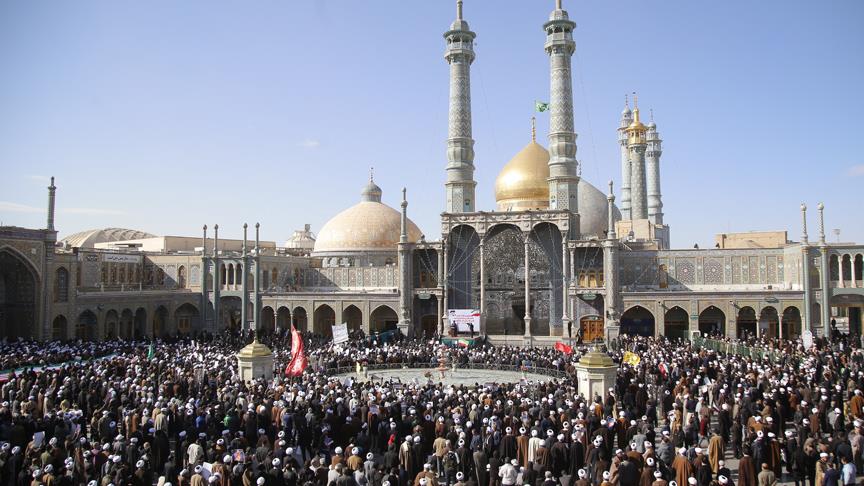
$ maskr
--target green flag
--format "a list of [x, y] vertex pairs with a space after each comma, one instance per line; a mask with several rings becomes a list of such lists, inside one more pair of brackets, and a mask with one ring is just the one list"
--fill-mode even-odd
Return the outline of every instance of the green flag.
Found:
[[154, 358], [155, 354], [155, 343], [151, 342], [148, 348], [147, 359], [150, 360]]
[[544, 112], [549, 110], [549, 104], [548, 102], [536, 101], [535, 99], [535, 111], [538, 112]]

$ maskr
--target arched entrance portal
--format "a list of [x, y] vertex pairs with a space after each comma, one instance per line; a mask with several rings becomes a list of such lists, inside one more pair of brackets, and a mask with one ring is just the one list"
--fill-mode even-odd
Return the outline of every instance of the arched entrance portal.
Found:
[[433, 338], [437, 331], [438, 317], [434, 314], [429, 314], [421, 317], [420, 319], [421, 327], [423, 335], [422, 334], [423, 339], [429, 339]]
[[220, 298], [220, 305], [221, 309], [220, 314], [222, 322], [221, 328], [236, 332], [241, 329], [241, 317], [242, 301], [240, 297], [234, 296], [225, 296]]
[[268, 306], [264, 306], [261, 310], [261, 315], [259, 328], [260, 332], [266, 334], [270, 334], [274, 332], [275, 326], [276, 316], [274, 311], [272, 307]]
[[154, 314], [153, 321], [153, 337], [160, 337], [167, 333], [168, 333], [167, 325], [168, 317], [168, 310], [163, 306], [159, 306], [156, 310]]
[[388, 306], [382, 305], [375, 309], [370, 315], [370, 332], [378, 332], [391, 331], [397, 329], [398, 320], [398, 316], [396, 312]]
[[749, 336], [756, 337], [757, 324], [756, 315], [754, 309], [748, 306], [740, 308], [736, 320], [736, 336], [740, 339]]
[[626, 311], [621, 317], [620, 334], [626, 334], [644, 336], [654, 336], [655, 320], [653, 314], [645, 308], [640, 306], [636, 306]]
[[125, 309], [121, 312], [118, 332], [118, 336], [123, 339], [132, 339], [134, 335], [134, 315], [130, 309]]
[[331, 307], [325, 304], [320, 306], [314, 311], [313, 318], [313, 333], [326, 337], [332, 336], [332, 327], [335, 322], [335, 312]]
[[289, 329], [290, 325], [290, 312], [288, 308], [284, 307], [279, 307], [276, 317], [276, 325], [278, 333], [282, 333]]
[[112, 309], [106, 313], [104, 328], [105, 338], [110, 340], [116, 338], [118, 335], [119, 317], [117, 311]]
[[801, 333], [801, 315], [799, 309], [793, 306], [790, 306], [785, 309], [783, 313], [782, 324], [782, 335], [784, 339], [796, 339]]
[[769, 306], [764, 308], [760, 314], [759, 323], [759, 336], [765, 336], [772, 339], [778, 337], [779, 325], [779, 317], [776, 308]]
[[202, 327], [198, 308], [188, 302], [179, 307], [175, 313], [176, 319], [175, 325], [178, 333], [183, 334], [188, 334]]
[[725, 336], [725, 327], [726, 317], [724, 312], [720, 309], [714, 306], [709, 306], [700, 313], [699, 318], [699, 330], [702, 336]]
[[357, 307], [353, 305], [350, 305], [344, 309], [342, 315], [342, 322], [347, 323], [347, 328], [349, 332], [358, 330], [362, 329], [362, 311]]
[[308, 317], [306, 309], [302, 307], [296, 307], [293, 312], [293, 320], [292, 325], [299, 331], [308, 331]]
[[52, 323], [52, 334], [51, 339], [57, 341], [62, 341], [66, 339], [67, 329], [68, 325], [66, 317], [62, 315], [57, 315]]
[[134, 320], [134, 331], [137, 339], [143, 338], [149, 335], [149, 330], [147, 324], [147, 311], [143, 308], [138, 308], [135, 313]]
[[605, 337], [604, 321], [602, 317], [597, 315], [592, 315], [588, 316], [585, 316], [580, 319], [580, 329], [582, 342], [591, 342], [595, 340], [603, 340]]
[[670, 309], [665, 313], [664, 320], [664, 335], [671, 339], [688, 339], [689, 323], [689, 315], [683, 308], [676, 306]]
[[75, 332], [75, 338], [88, 341], [94, 340], [96, 335], [97, 317], [92, 311], [86, 310], [79, 315], [76, 325]]
[[36, 287], [37, 281], [36, 274], [25, 260], [12, 251], [4, 249], [0, 253], [0, 330], [3, 336], [11, 339], [18, 338], [30, 338], [35, 337], [34, 332], [36, 328]]

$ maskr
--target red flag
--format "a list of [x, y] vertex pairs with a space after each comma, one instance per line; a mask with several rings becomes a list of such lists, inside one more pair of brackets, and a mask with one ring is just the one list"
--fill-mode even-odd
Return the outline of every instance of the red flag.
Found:
[[554, 348], [555, 349], [565, 354], [571, 354], [573, 351], [572, 347], [563, 343], [559, 341], [555, 343]]
[[292, 325], [292, 358], [285, 370], [285, 374], [287, 377], [300, 376], [309, 364], [304, 352], [304, 346], [302, 337], [299, 332]]

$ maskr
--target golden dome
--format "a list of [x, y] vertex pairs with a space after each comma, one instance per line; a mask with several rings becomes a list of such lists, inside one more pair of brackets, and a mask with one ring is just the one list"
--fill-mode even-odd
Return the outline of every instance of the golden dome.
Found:
[[549, 205], [549, 189], [547, 180], [550, 174], [548, 164], [550, 156], [548, 151], [533, 140], [513, 157], [504, 167], [497, 177], [495, 185], [495, 194], [498, 211], [514, 211], [534, 209], [546, 209]]
[[[399, 211], [380, 202], [381, 190], [370, 181], [369, 185], [363, 189], [361, 202], [341, 212], [328, 221], [319, 232], [314, 246], [313, 255], [336, 254], [344, 254], [348, 252], [388, 251], [395, 252], [401, 236], [401, 215]], [[419, 229], [409, 218], [407, 231], [409, 242], [417, 242], [422, 235]]]

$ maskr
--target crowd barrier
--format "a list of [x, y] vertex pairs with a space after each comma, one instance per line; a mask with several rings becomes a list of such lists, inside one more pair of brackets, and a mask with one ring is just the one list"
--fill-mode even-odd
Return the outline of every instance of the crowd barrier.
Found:
[[[524, 370], [526, 373], [539, 374], [560, 378], [573, 378], [565, 371], [561, 370], [530, 365], [523, 366], [519, 365], [491, 364], [481, 363], [469, 363], [465, 364], [457, 364], [456, 371], [468, 369], [491, 370], [520, 372]], [[382, 363], [370, 364], [362, 369], [371, 372], [377, 370], [408, 369], [426, 369], [432, 372], [437, 371], [437, 366], [429, 363], [412, 363], [398, 362], [396, 363]], [[350, 366], [324, 368], [325, 372], [330, 375], [335, 375], [352, 373], [356, 373], [356, 365]], [[448, 365], [448, 371], [452, 369], [452, 365]]]

